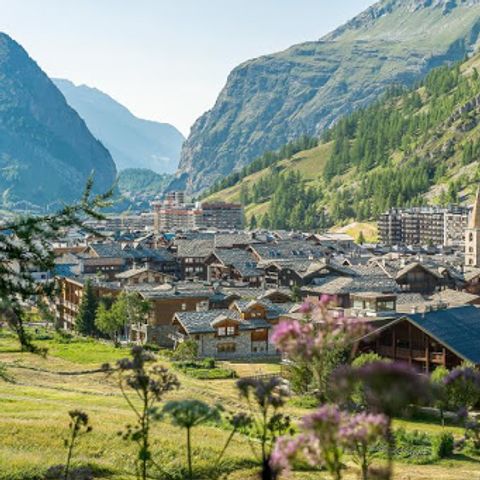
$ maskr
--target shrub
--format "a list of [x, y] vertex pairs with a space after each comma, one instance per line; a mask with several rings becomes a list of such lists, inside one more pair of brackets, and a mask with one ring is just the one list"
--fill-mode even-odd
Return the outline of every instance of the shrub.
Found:
[[213, 358], [205, 358], [202, 363], [203, 363], [205, 369], [206, 368], [215, 368], [216, 364], [215, 359]]
[[454, 450], [454, 438], [451, 432], [443, 432], [432, 438], [432, 459], [440, 459], [448, 457], [452, 455]]
[[318, 399], [314, 396], [312, 395], [302, 395], [300, 396], [296, 396], [292, 398], [289, 402], [290, 405], [295, 407], [309, 409], [313, 409], [318, 407], [319, 403]]
[[192, 361], [196, 359], [198, 355], [198, 345], [196, 341], [190, 339], [182, 342], [178, 345], [172, 356], [172, 360], [188, 360]]
[[202, 380], [228, 379], [236, 378], [236, 373], [234, 370], [221, 368], [187, 368], [182, 370], [185, 374], [194, 378]]
[[144, 350], [155, 352], [159, 352], [161, 349], [161, 347], [159, 345], [151, 343], [147, 343], [143, 345]]

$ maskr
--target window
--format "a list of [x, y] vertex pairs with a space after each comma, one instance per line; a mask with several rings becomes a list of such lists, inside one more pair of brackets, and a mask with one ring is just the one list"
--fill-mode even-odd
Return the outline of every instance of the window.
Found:
[[220, 336], [226, 336], [226, 328], [224, 327], [219, 327], [217, 330], [217, 335]]
[[217, 352], [220, 353], [234, 353], [236, 350], [236, 345], [233, 343], [225, 343], [223, 344], [219, 344], [217, 347]]
[[229, 336], [234, 336], [235, 334], [235, 327], [233, 326], [228, 326], [226, 329], [226, 335]]
[[187, 304], [186, 303], [182, 303], [181, 308], [184, 312], [187, 308]]

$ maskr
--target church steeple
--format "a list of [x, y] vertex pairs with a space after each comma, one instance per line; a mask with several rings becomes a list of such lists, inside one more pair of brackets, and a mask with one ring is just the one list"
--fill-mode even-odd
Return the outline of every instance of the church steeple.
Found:
[[465, 233], [465, 267], [480, 267], [480, 186], [477, 190], [474, 206], [469, 219], [468, 226]]

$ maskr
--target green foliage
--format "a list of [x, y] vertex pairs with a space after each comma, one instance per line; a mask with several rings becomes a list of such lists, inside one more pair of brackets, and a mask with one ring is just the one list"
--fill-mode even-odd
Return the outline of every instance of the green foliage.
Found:
[[182, 401], [171, 401], [166, 404], [163, 409], [164, 414], [171, 417], [173, 424], [186, 430], [187, 441], [186, 442], [189, 479], [193, 480], [192, 450], [191, 443], [191, 429], [207, 422], [220, 422], [220, 411], [218, 407], [212, 407], [202, 401], [196, 400], [184, 400]]
[[182, 361], [178, 361], [174, 363], [174, 367], [189, 376], [197, 379], [204, 380], [227, 379], [236, 378], [236, 373], [233, 369], [217, 367], [215, 360], [212, 358], [207, 358], [197, 361], [190, 360]]
[[153, 195], [163, 192], [172, 179], [172, 176], [167, 174], [159, 174], [151, 170], [144, 168], [131, 168], [120, 171], [117, 183], [119, 189], [122, 194], [129, 193], [137, 193], [141, 192], [142, 194], [149, 193]]
[[172, 356], [172, 359], [178, 361], [191, 361], [195, 360], [198, 356], [198, 343], [192, 339], [188, 339], [180, 343], [179, 343]]
[[[238, 172], [235, 172], [221, 179], [217, 180], [214, 184], [202, 197], [205, 197], [240, 183], [243, 178], [273, 165], [284, 159], [288, 159], [300, 151], [313, 148], [318, 145], [318, 140], [308, 136], [304, 135], [298, 139], [286, 144], [276, 151], [268, 151], [254, 160]], [[241, 198], [241, 202], [245, 205], [249, 203], [248, 190], [242, 185]]]
[[87, 280], [85, 283], [82, 296], [77, 315], [75, 319], [75, 331], [84, 335], [92, 335], [96, 332], [95, 319], [98, 303], [91, 280]]
[[319, 403], [318, 399], [314, 395], [310, 395], [306, 394], [307, 395], [301, 395], [292, 397], [289, 401], [290, 405], [298, 408], [307, 409], [313, 409], [318, 407]]
[[377, 218], [379, 214], [393, 207], [422, 206], [425, 202], [425, 195], [434, 184], [447, 184], [440, 190], [439, 203], [445, 205], [459, 202], [460, 192], [480, 178], [480, 173], [468, 174], [447, 180], [447, 176], [480, 159], [480, 141], [476, 127], [476, 109], [465, 108], [480, 92], [480, 84], [474, 75], [462, 74], [458, 65], [435, 69], [414, 89], [390, 87], [378, 101], [368, 107], [360, 109], [342, 118], [323, 134], [322, 141], [329, 144], [323, 174], [319, 163], [318, 178], [307, 177], [309, 183], [296, 172], [294, 163], [283, 171], [270, 165], [267, 172], [247, 187], [241, 186], [241, 197], [250, 204], [268, 203], [268, 209], [261, 220], [261, 228], [280, 228], [315, 231], [353, 219], [360, 221]]
[[449, 457], [453, 454], [455, 441], [453, 436], [451, 432], [443, 432], [439, 434], [432, 437], [432, 457], [435, 459], [440, 459]]
[[50, 241], [56, 238], [61, 230], [68, 227], [77, 226], [89, 232], [94, 232], [83, 224], [85, 219], [90, 217], [99, 220], [105, 217], [99, 212], [110, 204], [112, 189], [101, 195], [92, 195], [93, 189], [93, 177], [89, 177], [83, 196], [78, 203], [66, 206], [56, 214], [43, 216], [28, 216], [22, 217], [11, 223], [0, 227], [0, 249], [3, 253], [3, 260], [0, 264], [0, 318], [7, 321], [9, 325], [16, 333], [23, 349], [39, 353], [26, 331], [23, 324], [23, 313], [22, 302], [33, 297], [52, 297], [55, 293], [55, 286], [52, 281], [39, 285], [32, 275], [32, 271], [53, 271], [55, 264], [55, 258]]
[[111, 305], [108, 309], [104, 302], [101, 302], [96, 311], [95, 326], [100, 332], [108, 336], [117, 343], [121, 333], [125, 331], [126, 326], [139, 323], [144, 323], [145, 319], [151, 308], [150, 303], [142, 298], [134, 292], [122, 292]]

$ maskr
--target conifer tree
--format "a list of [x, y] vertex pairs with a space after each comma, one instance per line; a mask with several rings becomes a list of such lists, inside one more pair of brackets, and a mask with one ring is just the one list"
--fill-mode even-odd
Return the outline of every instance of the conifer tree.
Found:
[[250, 230], [254, 230], [256, 229], [258, 225], [257, 224], [257, 220], [255, 215], [253, 214], [251, 218], [250, 219], [249, 228]]
[[93, 335], [96, 331], [95, 322], [95, 318], [98, 304], [91, 281], [87, 280], [84, 286], [82, 298], [77, 315], [75, 319], [75, 330], [79, 333], [85, 335]]

